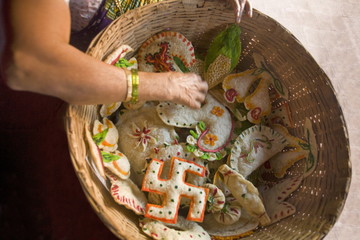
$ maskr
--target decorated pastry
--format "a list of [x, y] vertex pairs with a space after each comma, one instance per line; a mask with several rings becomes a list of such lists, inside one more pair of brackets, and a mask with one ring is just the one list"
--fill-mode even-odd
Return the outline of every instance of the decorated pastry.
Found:
[[251, 122], [255, 124], [259, 124], [261, 121], [261, 117], [268, 115], [270, 113], [271, 109], [270, 99], [268, 90], [269, 86], [269, 81], [265, 79], [261, 79], [255, 90], [250, 95], [245, 98], [244, 104], [245, 106], [249, 111], [247, 115], [247, 119]]
[[270, 188], [268, 187], [260, 188], [261, 194], [264, 200], [265, 207], [268, 214], [271, 220], [271, 223], [274, 223], [295, 213], [297, 209], [293, 205], [289, 203], [284, 201], [288, 196], [298, 188], [302, 181], [303, 177], [301, 176], [295, 176], [286, 179], [282, 181]]
[[217, 212], [221, 211], [224, 207], [225, 203], [225, 195], [216, 185], [208, 183], [201, 186], [209, 189], [209, 194], [207, 202], [207, 211], [212, 212]]
[[130, 164], [126, 156], [122, 153], [117, 150], [113, 153], [111, 153], [102, 151], [101, 153], [103, 161], [104, 166], [108, 169], [114, 174], [118, 177], [122, 179], [128, 179], [130, 175]]
[[209, 92], [213, 97], [227, 108], [233, 115], [238, 121], [246, 121], [247, 119], [247, 115], [248, 111], [245, 107], [243, 103], [240, 103], [236, 101], [232, 102], [228, 102], [225, 98], [224, 90], [222, 88], [218, 87], [213, 87]]
[[192, 161], [197, 164], [204, 167], [206, 169], [205, 172], [204, 176], [201, 176], [193, 174], [188, 174], [186, 177], [186, 182], [197, 186], [203, 186], [207, 181], [209, 177], [209, 173], [208, 164], [207, 160], [206, 160], [199, 158], [193, 158]]
[[164, 163], [162, 161], [155, 159], [152, 160], [148, 168], [142, 184], [142, 191], [152, 192], [164, 195], [164, 200], [162, 205], [147, 204], [145, 217], [146, 217], [162, 221], [168, 223], [176, 223], [178, 215], [178, 210], [181, 198], [184, 197], [191, 199], [190, 207], [187, 219], [193, 221], [202, 221], [206, 208], [206, 204], [208, 193], [208, 189], [189, 184], [185, 182], [186, 173], [196, 174], [202, 176], [205, 174], [205, 168], [190, 161], [174, 157], [172, 163], [168, 178], [166, 179], [161, 179], [160, 177]]
[[276, 177], [280, 178], [284, 177], [285, 174], [288, 168], [292, 166], [298, 161], [304, 158], [309, 155], [309, 150], [302, 149], [309, 144], [301, 139], [291, 135], [285, 127], [281, 125], [277, 124], [272, 126], [272, 128], [286, 138], [288, 145], [286, 146], [287, 150], [278, 153], [269, 160], [269, 163], [273, 172]]
[[270, 125], [277, 124], [279, 124], [290, 128], [294, 126], [293, 119], [292, 121], [291, 113], [288, 101], [284, 99], [281, 98], [273, 102], [271, 111], [269, 115], [264, 117], [264, 122], [265, 122]]
[[242, 175], [235, 171], [225, 164], [220, 167], [218, 171], [222, 175], [223, 181], [232, 194], [243, 208], [247, 211], [249, 215], [259, 219], [260, 224], [263, 226], [267, 225], [271, 222], [265, 210], [265, 208], [261, 199], [257, 188], [250, 182], [245, 179]]
[[225, 78], [222, 85], [225, 92], [224, 96], [226, 100], [230, 103], [232, 103], [236, 101], [239, 102], [244, 102], [246, 97], [248, 96], [252, 85], [253, 85], [256, 80], [260, 79], [258, 71], [258, 69], [251, 69], [240, 73], [230, 74]]
[[93, 139], [100, 149], [104, 151], [110, 152], [114, 152], [118, 148], [118, 144], [117, 144], [119, 137], [118, 131], [114, 124], [107, 118], [103, 118], [103, 122], [102, 124], [99, 120], [95, 120], [93, 130]]
[[119, 150], [126, 155], [130, 163], [132, 171], [132, 180], [140, 186], [148, 163], [147, 159], [155, 157], [158, 159], [166, 160], [173, 156], [183, 157], [184, 152], [182, 148], [178, 143], [178, 136], [173, 127], [165, 124], [163, 122], [158, 116], [154, 106], [150, 103], [148, 103], [138, 110], [130, 110], [121, 115], [120, 119], [117, 125], [118, 127], [119, 134], [121, 138], [119, 142]]
[[231, 153], [228, 160], [228, 165], [237, 171], [246, 178], [248, 176], [256, 169], [277, 153], [281, 151], [287, 144], [286, 139], [281, 135], [272, 129], [268, 127], [259, 125], [255, 125], [242, 132], [236, 140], [231, 150]]
[[100, 112], [101, 117], [107, 117], [111, 115], [113, 113], [121, 106], [121, 102], [114, 102], [116, 103], [106, 104], [101, 105]]
[[144, 193], [129, 179], [123, 180], [119, 178], [107, 170], [106, 173], [111, 182], [110, 192], [112, 196], [116, 203], [122, 205], [131, 210], [135, 213], [139, 215], [145, 215], [145, 207], [147, 203], [147, 199]]
[[[226, 77], [223, 82], [223, 88], [225, 92], [225, 99], [232, 103], [236, 100], [237, 101], [244, 104], [249, 111], [247, 114], [247, 119], [251, 122], [255, 124], [259, 124], [262, 117], [268, 115], [271, 110], [271, 105], [269, 93], [270, 80], [261, 76], [262, 70], [260, 69], [252, 69], [241, 73], [231, 74]], [[255, 86], [256, 86], [254, 90], [250, 90]]]
[[127, 54], [134, 51], [134, 49], [128, 45], [122, 45], [115, 50], [109, 55], [105, 58], [104, 62], [111, 65], [115, 65], [120, 59], [125, 57], [126, 55]]
[[[131, 58], [129, 61], [124, 58], [127, 54], [134, 51], [130, 46], [126, 45], [122, 45], [109, 55], [104, 61], [105, 63], [117, 66], [118, 67], [124, 67], [130, 70], [131, 69], [137, 69], [138, 63], [137, 65], [137, 61], [135, 58]], [[100, 113], [101, 117], [107, 117], [111, 115], [113, 113], [121, 106], [121, 102], [114, 102], [116, 103], [107, 104], [103, 104], [100, 109]]]
[[145, 101], [139, 101], [135, 102], [129, 101], [128, 102], [124, 102], [123, 105], [126, 109], [131, 110], [136, 110], [142, 107], [145, 103]]
[[[172, 156], [176, 156], [183, 159], [188, 159], [197, 164], [206, 168], [204, 176], [200, 176], [195, 174], [186, 174], [186, 182], [192, 185], [198, 186], [202, 186], [207, 181], [209, 172], [207, 168], [206, 160], [201, 159], [193, 157], [193, 155], [184, 151], [184, 144], [182, 143], [165, 147], [159, 148], [155, 151], [149, 156], [149, 160], [154, 159], [158, 159], [164, 163], [160, 177], [160, 178], [165, 179], [168, 177], [171, 168], [172, 160], [171, 162]], [[149, 191], [148, 197], [149, 199], [149, 203], [160, 205], [163, 201], [163, 196]], [[180, 206], [190, 206], [190, 200], [186, 198], [182, 198]]]
[[[190, 130], [191, 136], [187, 140], [188, 144], [194, 146], [187, 149], [191, 152], [198, 150], [199, 154], [193, 153], [197, 156], [210, 160], [220, 159], [224, 156], [217, 155], [230, 141], [232, 130], [232, 123], [231, 116], [227, 109], [214, 99], [211, 95], [207, 95], [205, 104], [199, 109], [193, 109], [180, 105], [168, 102], [161, 102], [157, 107], [157, 111], [160, 117], [165, 124], [172, 126], [184, 128], [196, 128], [196, 132]], [[207, 154], [204, 158], [200, 152], [207, 153]]]
[[156, 34], [143, 43], [138, 52], [138, 56], [139, 70], [149, 72], [165, 72], [174, 71], [183, 72], [193, 64], [195, 63], [195, 57], [194, 48], [191, 42], [184, 36], [180, 33], [176, 32], [167, 31]]
[[308, 176], [313, 173], [317, 166], [318, 160], [318, 147], [315, 134], [313, 129], [311, 120], [307, 118], [306, 117], [304, 126], [306, 142], [309, 144], [300, 145], [304, 150], [308, 150], [309, 152], [306, 158], [306, 165], [304, 173], [304, 178]]
[[263, 56], [257, 53], [255, 53], [254, 52], [253, 57], [256, 67], [262, 70], [261, 75], [261, 77], [266, 79], [270, 80], [271, 84], [279, 95], [279, 97], [283, 98], [287, 100], [289, 96], [289, 94], [288, 90], [282, 83], [278, 78], [276, 78], [273, 72], [267, 64]]
[[179, 216], [176, 224], [167, 224], [148, 218], [140, 219], [140, 226], [143, 232], [154, 239], [160, 240], [164, 239], [179, 240], [189, 239], [200, 240], [209, 240], [211, 239], [209, 235], [201, 226], [194, 222], [188, 221], [183, 217]]
[[215, 185], [222, 191], [226, 198], [231, 197], [231, 192], [224, 182], [224, 180], [220, 174], [219, 175], [218, 168], [223, 165], [225, 164], [223, 163], [217, 168], [213, 178], [213, 184]]
[[98, 147], [95, 143], [92, 136], [91, 131], [90, 133], [88, 124], [86, 124], [84, 129], [85, 133], [85, 138], [88, 145], [88, 146], [92, 161], [96, 167], [96, 169], [101, 177], [101, 178], [105, 179], [106, 176], [105, 175], [104, 165], [102, 159], [101, 153], [99, 148]]
[[212, 236], [212, 239], [219, 239], [223, 240], [228, 239], [238, 239], [249, 234], [249, 232], [255, 229], [259, 224], [258, 218], [254, 218], [248, 215], [246, 211], [242, 209], [241, 212], [240, 217], [237, 221], [232, 224], [227, 225], [221, 223], [216, 220], [214, 214], [206, 214], [203, 223], [199, 224]]
[[231, 225], [235, 223], [240, 219], [241, 215], [241, 207], [236, 205], [232, 205], [226, 204], [221, 211], [220, 211], [213, 213], [214, 217], [215, 220], [219, 223], [226, 225]]
[[231, 59], [221, 54], [214, 60], [214, 62], [210, 64], [207, 70], [204, 74], [204, 78], [208, 84], [209, 89], [211, 89], [220, 83], [225, 78], [227, 74], [229, 74], [231, 67]]
[[220, 83], [226, 75], [234, 69], [238, 63], [240, 57], [241, 51], [241, 46], [240, 35], [241, 31], [239, 26], [236, 24], [232, 24], [224, 30], [217, 35], [213, 40], [207, 52], [205, 59], [205, 72], [204, 77], [208, 84], [210, 89]]

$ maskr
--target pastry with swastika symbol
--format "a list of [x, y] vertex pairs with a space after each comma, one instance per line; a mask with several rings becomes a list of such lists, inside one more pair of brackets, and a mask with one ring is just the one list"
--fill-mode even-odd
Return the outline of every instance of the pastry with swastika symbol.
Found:
[[195, 174], [200, 176], [204, 176], [206, 168], [190, 161], [175, 157], [171, 159], [171, 164], [168, 179], [159, 179], [165, 162], [155, 159], [153, 159], [148, 167], [146, 174], [143, 180], [142, 191], [146, 191], [164, 195], [163, 203], [161, 206], [153, 204], [147, 204], [145, 217], [154, 219], [168, 223], [176, 223], [181, 199], [183, 197], [189, 198], [191, 200], [189, 212], [186, 220], [202, 222], [206, 208], [206, 203], [209, 189], [196, 186], [185, 182], [187, 172], [188, 173]]

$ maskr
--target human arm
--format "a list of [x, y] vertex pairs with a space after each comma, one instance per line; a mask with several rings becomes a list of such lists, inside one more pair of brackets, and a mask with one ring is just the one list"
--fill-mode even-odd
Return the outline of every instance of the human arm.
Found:
[[[127, 92], [127, 83], [125, 73], [122, 69], [111, 66], [95, 59], [74, 48], [69, 44], [70, 30], [70, 15], [68, 7], [63, 0], [12, 0], [10, 6], [10, 12], [12, 32], [12, 38], [10, 49], [12, 54], [12, 58], [7, 69], [7, 83], [11, 89], [35, 92], [58, 97], [70, 103], [77, 104], [88, 104], [109, 103], [125, 100]], [[187, 105], [191, 107], [199, 108], [201, 103], [205, 98], [207, 90], [207, 84], [196, 74], [185, 74], [172, 72], [166, 73], [153, 73], [139, 72], [140, 83], [139, 88], [139, 100], [167, 100]]]

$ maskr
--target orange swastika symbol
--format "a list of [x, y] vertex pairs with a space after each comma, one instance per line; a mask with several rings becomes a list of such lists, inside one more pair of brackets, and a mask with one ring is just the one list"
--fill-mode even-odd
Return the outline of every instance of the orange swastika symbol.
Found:
[[185, 182], [186, 173], [192, 173], [200, 176], [204, 176], [206, 168], [190, 161], [175, 157], [171, 158], [171, 167], [170, 167], [168, 179], [161, 179], [160, 176], [165, 162], [155, 159], [153, 159], [148, 167], [147, 171], [142, 184], [142, 190], [159, 194], [164, 196], [162, 205], [148, 204], [146, 206], [146, 210], [145, 217], [156, 219], [168, 223], [177, 223], [178, 210], [182, 196], [191, 200], [190, 204], [190, 208], [187, 216], [187, 220], [202, 222], [204, 216], [209, 189], [196, 186]]

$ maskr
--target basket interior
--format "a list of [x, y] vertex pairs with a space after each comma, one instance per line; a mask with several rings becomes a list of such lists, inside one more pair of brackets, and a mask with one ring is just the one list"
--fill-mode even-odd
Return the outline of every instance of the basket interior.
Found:
[[[303, 128], [306, 117], [312, 121], [318, 145], [318, 165], [314, 172], [304, 180], [300, 188], [291, 195], [287, 201], [297, 207], [297, 212], [292, 216], [272, 225], [258, 230], [246, 239], [320, 239], [324, 237], [335, 223], [344, 205], [349, 187], [351, 176], [351, 169], [349, 157], [349, 145], [346, 127], [342, 112], [329, 79], [311, 56], [298, 41], [295, 37], [274, 20], [255, 10], [252, 19], [244, 17], [240, 25], [242, 29], [241, 37], [243, 49], [241, 58], [236, 71], [241, 71], [255, 66], [251, 55], [256, 52], [264, 56], [273, 73], [278, 77], [289, 90], [290, 95], [289, 101], [295, 126], [293, 130], [293, 134], [300, 137], [304, 135]], [[233, 23], [234, 18], [232, 9], [218, 1], [187, 1], [169, 0], [133, 10], [124, 15], [114, 22], [94, 40], [88, 50], [88, 54], [98, 59], [102, 60], [115, 49], [126, 43], [136, 50], [145, 41], [154, 34], [164, 30], [179, 31], [191, 41], [196, 49], [207, 49], [212, 38], [228, 24]], [[86, 162], [84, 158], [89, 157], [83, 138], [83, 129], [86, 124], [91, 124], [97, 117], [97, 106], [70, 106], [67, 118], [67, 128], [71, 155], [74, 167], [88, 199], [99, 216], [114, 234], [124, 239], [146, 239], [138, 227], [137, 216], [123, 207], [116, 204]], [[295, 174], [302, 169], [301, 162], [291, 168], [289, 175]]]

